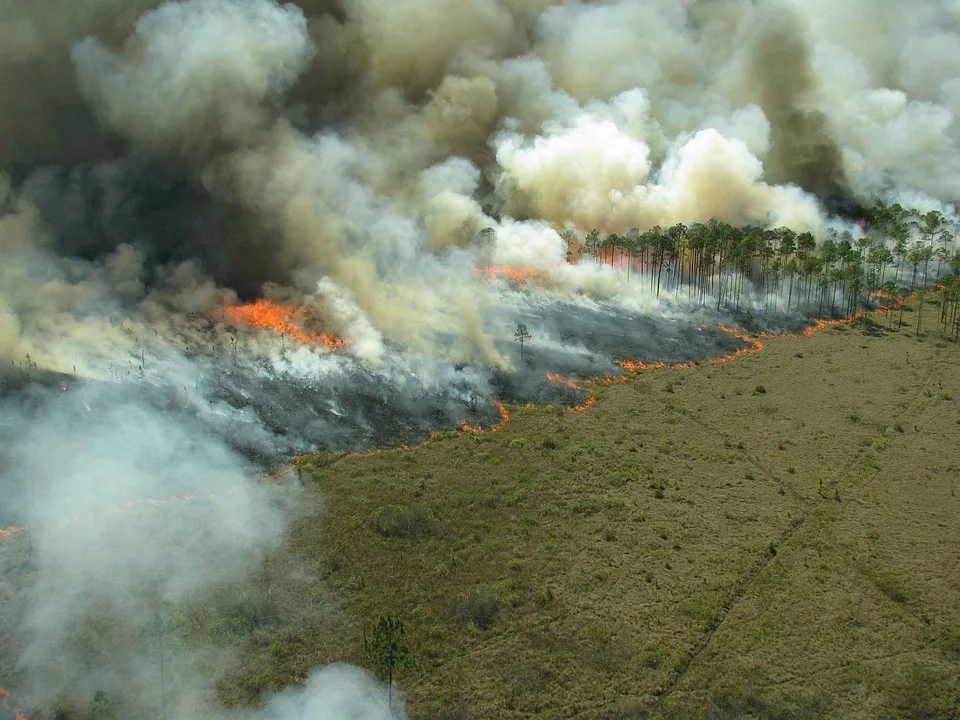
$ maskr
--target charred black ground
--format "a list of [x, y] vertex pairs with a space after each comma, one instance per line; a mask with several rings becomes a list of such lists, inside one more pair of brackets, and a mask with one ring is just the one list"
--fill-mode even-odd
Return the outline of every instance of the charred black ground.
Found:
[[[638, 315], [612, 305], [527, 298], [512, 315], [499, 318], [509, 338], [515, 325], [524, 322], [532, 336], [521, 353], [518, 342], [501, 339], [496, 348], [514, 365], [511, 371], [422, 359], [421, 363], [395, 358], [382, 369], [371, 368], [343, 353], [319, 351], [311, 370], [275, 357], [258, 357], [249, 352], [195, 355], [188, 361], [193, 373], [188, 375], [157, 346], [148, 351], [143, 374], [136, 365], [117, 372], [110, 383], [11, 366], [5, 384], [8, 405], [15, 406], [18, 418], [44, 412], [44, 398], [51, 393], [74, 392], [88, 395], [89, 413], [104, 412], [116, 402], [141, 401], [220, 437], [247, 456], [271, 468], [298, 453], [313, 451], [355, 451], [417, 443], [433, 432], [454, 429], [463, 421], [474, 427], [492, 427], [502, 420], [495, 403], [576, 406], [588, 397], [588, 391], [569, 386], [585, 379], [621, 375], [619, 360], [640, 360], [645, 363], [697, 361], [728, 354], [746, 344], [720, 329], [716, 319], [667, 318]], [[6, 424], [0, 431], [3, 447], [14, 447], [16, 428]], [[565, 377], [570, 383], [548, 379], [548, 373]], [[304, 348], [292, 348], [292, 352], [310, 352]]]

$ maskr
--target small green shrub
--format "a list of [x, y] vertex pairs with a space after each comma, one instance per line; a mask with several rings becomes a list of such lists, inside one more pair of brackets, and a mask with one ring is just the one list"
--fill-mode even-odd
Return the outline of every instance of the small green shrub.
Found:
[[375, 532], [384, 537], [390, 538], [413, 539], [429, 537], [435, 535], [438, 529], [436, 520], [432, 512], [427, 508], [417, 505], [396, 505], [381, 508], [377, 511], [372, 524]]
[[897, 577], [890, 575], [883, 575], [875, 578], [875, 583], [879, 590], [894, 602], [901, 604], [907, 602], [907, 593], [902, 583]]
[[760, 395], [762, 394], [766, 394], [767, 392], [766, 388], [761, 384], [759, 384], [755, 387], [754, 392], [754, 394]]
[[501, 608], [501, 601], [498, 595], [484, 588], [475, 588], [462, 599], [458, 611], [458, 618], [464, 625], [472, 625], [485, 630], [492, 626]]
[[602, 507], [599, 501], [594, 499], [587, 499], [572, 504], [571, 509], [574, 513], [587, 515], [594, 514], [601, 511]]

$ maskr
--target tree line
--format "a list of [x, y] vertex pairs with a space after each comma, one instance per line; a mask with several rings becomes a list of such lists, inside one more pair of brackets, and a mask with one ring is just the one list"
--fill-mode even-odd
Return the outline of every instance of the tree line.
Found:
[[658, 297], [667, 292], [699, 303], [739, 307], [746, 292], [767, 311], [796, 311], [819, 317], [849, 315], [879, 298], [903, 296], [926, 287], [936, 278], [945, 289], [943, 301], [956, 303], [953, 277], [960, 272], [960, 254], [954, 242], [960, 230], [938, 211], [924, 213], [894, 204], [877, 203], [862, 227], [865, 232], [858, 238], [848, 231], [827, 230], [819, 245], [812, 234], [786, 228], [739, 227], [717, 220], [606, 234], [593, 229], [581, 241], [572, 233], [567, 233], [570, 260], [587, 258], [627, 270], [628, 281], [647, 282]]

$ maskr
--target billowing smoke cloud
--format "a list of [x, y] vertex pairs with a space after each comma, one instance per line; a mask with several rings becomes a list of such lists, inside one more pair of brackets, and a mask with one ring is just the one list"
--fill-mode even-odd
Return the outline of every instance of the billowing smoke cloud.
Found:
[[[463, 419], [462, 409], [493, 398], [493, 387], [517, 399], [551, 399], [537, 383], [548, 361], [571, 371], [607, 372], [620, 351], [642, 341], [667, 357], [677, 346], [703, 354], [723, 341], [679, 329], [668, 321], [694, 312], [679, 297], [665, 302], [602, 263], [571, 264], [590, 229], [619, 233], [711, 219], [822, 234], [836, 206], [887, 200], [950, 211], [960, 197], [960, 8], [948, 0], [604, 0], [588, 3], [541, 0], [209, 0], [11, 0], [0, 28], [0, 320], [0, 412], [12, 451], [0, 479], [4, 511], [36, 522], [36, 581], [17, 596], [19, 665], [32, 698], [81, 695], [114, 677], [136, 700], [149, 678], [134, 637], [160, 607], [196, 602], [219, 584], [241, 583], [281, 541], [286, 514], [265, 488], [243, 484], [257, 472], [247, 461], [318, 447], [364, 447]], [[230, 326], [223, 307], [261, 296], [299, 305], [323, 331], [350, 339], [336, 355]], [[269, 701], [280, 717], [314, 717], [336, 688], [353, 717], [381, 717], [375, 689], [352, 669], [322, 670], [303, 691]], [[228, 496], [200, 512], [189, 501], [147, 521], [83, 526], [78, 535], [58, 534], [53, 521], [101, 510], [137, 496]], [[179, 701], [184, 717], [214, 715], [205, 695], [215, 677], [198, 671], [195, 653], [171, 655], [172, 672], [193, 679]], [[536, 274], [544, 287], [538, 296], [507, 290], [477, 265], [519, 268]], [[94, 668], [90, 631], [119, 618]], [[534, 332], [523, 358], [517, 354], [512, 332], [520, 320]], [[9, 390], [41, 378], [62, 390], [22, 395]]]
[[[69, 119], [40, 111], [43, 121], [56, 125], [56, 135], [77, 139], [89, 161], [78, 168], [72, 139], [59, 169], [41, 171], [50, 152], [17, 144], [8, 205], [19, 219], [20, 247], [47, 249], [54, 265], [65, 255], [103, 264], [119, 247], [134, 247], [141, 267], [116, 299], [117, 279], [108, 276], [87, 295], [110, 297], [129, 315], [185, 261], [193, 267], [198, 285], [260, 294], [267, 280], [331, 298], [331, 283], [351, 302], [327, 303], [337, 331], [378, 339], [354, 344], [355, 352], [376, 361], [377, 343], [393, 342], [433, 355], [502, 365], [482, 318], [500, 302], [473, 275], [471, 265], [493, 261], [479, 231], [492, 225], [499, 255], [525, 266], [563, 265], [567, 244], [557, 238], [546, 244], [524, 240], [546, 230], [498, 230], [500, 222], [480, 209], [492, 204], [507, 222], [545, 221], [556, 232], [614, 231], [717, 218], [738, 224], [786, 225], [820, 234], [828, 215], [822, 203], [841, 197], [867, 202], [880, 193], [892, 198], [926, 195], [935, 204], [956, 199], [954, 101], [958, 97], [950, 68], [956, 18], [949, 4], [885, 2], [860, 15], [861, 3], [798, 3], [793, 0], [554, 4], [542, 0], [472, 0], [468, 3], [379, 2], [378, 0], [284, 4], [272, 0], [190, 0], [165, 4], [145, 2], [115, 13], [110, 2], [89, 0], [67, 12], [16, 5], [12, 16], [25, 33], [1, 58], [10, 69], [44, 67], [70, 92], [44, 82], [12, 83], [4, 106], [4, 138], [28, 138], [24, 107], [48, 108], [52, 97], [72, 98], [79, 109]], [[22, 286], [0, 288], [4, 337], [23, 334]], [[880, 50], [870, 43], [870, 23], [890, 25], [890, 49]], [[2, 343], [8, 353], [26, 353], [20, 341]], [[207, 293], [212, 308], [224, 294]]]
[[151, 153], [206, 154], [213, 142], [227, 145], [246, 144], [267, 123], [269, 106], [276, 105], [306, 67], [313, 54], [305, 16], [294, 6], [281, 7], [268, 2], [232, 2], [228, 0], [195, 0], [164, 5], [141, 18], [120, 54], [113, 53], [91, 36], [76, 45], [73, 51], [79, 86], [104, 124]]
[[396, 700], [392, 711], [384, 688], [361, 669], [345, 665], [333, 665], [314, 673], [302, 690], [289, 691], [270, 699], [267, 709], [267, 717], [289, 720], [391, 720], [395, 718], [405, 719], [406, 714]]
[[[218, 589], [243, 587], [282, 539], [295, 486], [252, 482], [259, 471], [186, 413], [162, 412], [144, 400], [145, 391], [108, 385], [81, 385], [65, 390], [34, 389], [9, 399], [1, 407], [4, 473], [0, 478], [4, 521], [31, 522], [27, 571], [19, 590], [5, 611], [19, 615], [20, 623], [4, 638], [9, 651], [19, 648], [23, 690], [37, 708], [63, 700], [86, 702], [100, 689], [134, 713], [160, 696], [158, 646], [164, 631], [155, 618], [171, 623], [172, 609], [207, 602]], [[217, 677], [196, 667], [204, 655], [174, 642], [168, 626], [164, 665], [171, 706], [181, 705], [189, 717]], [[16, 554], [24, 550], [21, 536], [2, 548], [5, 570], [15, 569]], [[226, 671], [232, 659], [211, 649], [209, 658]]]
[[756, 100], [771, 124], [771, 153], [768, 157], [770, 179], [775, 182], [794, 182], [804, 189], [827, 199], [841, 191], [843, 172], [839, 149], [828, 132], [825, 114], [816, 108], [816, 92], [820, 83], [813, 72], [808, 31], [800, 14], [788, 3], [767, 1], [747, 17], [734, 40], [737, 45], [743, 47], [750, 88], [755, 88]]

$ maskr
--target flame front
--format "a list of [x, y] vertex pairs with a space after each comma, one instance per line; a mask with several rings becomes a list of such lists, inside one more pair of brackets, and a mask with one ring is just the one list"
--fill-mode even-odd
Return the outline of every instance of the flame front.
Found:
[[474, 266], [474, 270], [477, 274], [486, 279], [498, 278], [510, 280], [517, 285], [532, 281], [541, 281], [545, 279], [547, 275], [545, 270], [533, 268], [518, 268], [494, 266]]
[[253, 327], [268, 329], [303, 344], [312, 345], [323, 345], [335, 349], [345, 347], [350, 343], [347, 339], [324, 333], [319, 333], [305, 328], [303, 323], [311, 319], [309, 314], [304, 308], [291, 305], [282, 305], [265, 299], [261, 299], [249, 304], [224, 307], [224, 315], [234, 321], [242, 322]]
[[[0, 687], [0, 708], [9, 710], [8, 700], [10, 695], [4, 688]], [[26, 716], [23, 713], [20, 708], [15, 707], [13, 710], [15, 720], [27, 720]]]

